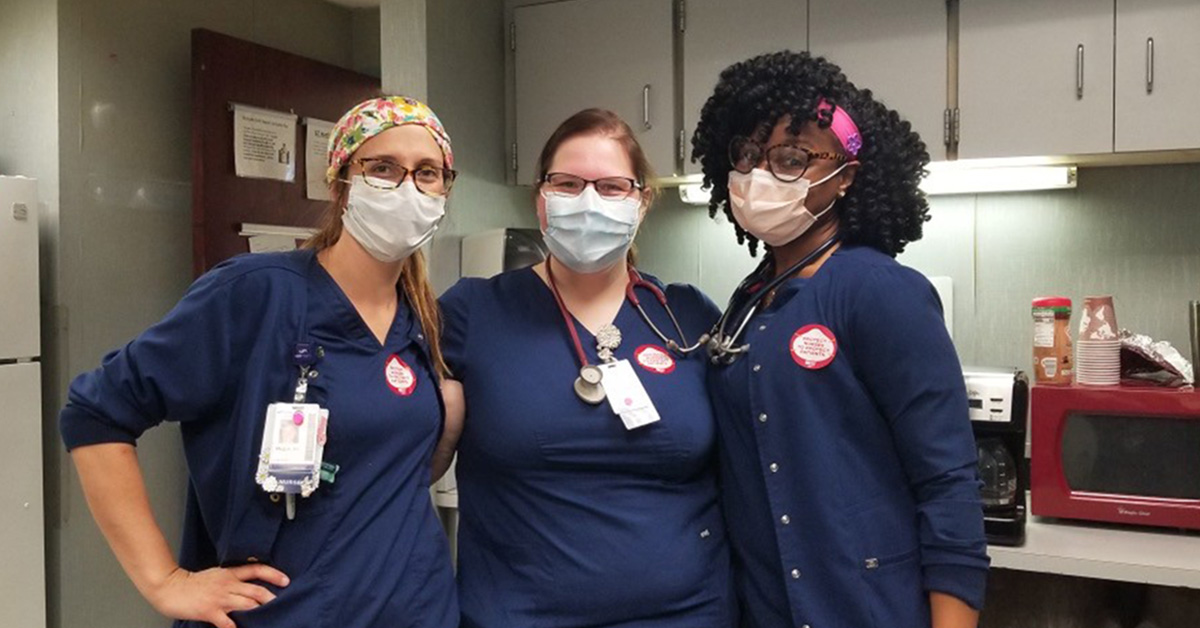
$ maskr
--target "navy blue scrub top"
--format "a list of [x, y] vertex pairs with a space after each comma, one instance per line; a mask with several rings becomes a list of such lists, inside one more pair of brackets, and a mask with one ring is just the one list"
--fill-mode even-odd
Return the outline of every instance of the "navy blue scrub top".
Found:
[[[572, 391], [580, 366], [561, 313], [547, 284], [530, 268], [488, 279], [463, 279], [440, 299], [445, 319], [443, 348], [454, 377], [463, 382], [468, 413], [458, 452], [457, 478], [460, 496], [459, 579], [464, 628], [678, 627], [683, 628], [728, 627], [734, 623], [725, 530], [717, 501], [714, 421], [705, 389], [705, 361], [700, 351], [685, 359], [673, 354], [673, 366], [655, 359], [667, 351], [627, 300], [614, 321], [624, 337], [614, 356], [630, 361], [663, 420], [628, 432], [606, 402], [595, 406], [584, 403]], [[693, 287], [675, 285], [666, 293], [689, 341], [708, 330], [717, 315], [715, 307]], [[649, 315], [670, 338], [676, 334], [663, 308], [647, 289], [638, 293]], [[594, 335], [574, 321], [590, 363], [597, 363]]]
[[[774, 301], [747, 324], [745, 339], [751, 349], [731, 365], [711, 369], [711, 389], [719, 426], [723, 501], [734, 554], [735, 580], [746, 628], [810, 627], [814, 628], [929, 627], [928, 591], [948, 592], [978, 609], [982, 604], [988, 567], [974, 445], [961, 367], [945, 328], [936, 292], [923, 276], [870, 247], [842, 247], [810, 278], [790, 279], [779, 288]], [[837, 344], [833, 356], [819, 335], [827, 332]], [[816, 349], [805, 348], [805, 338], [817, 340]]]
[[[286, 572], [291, 581], [269, 604], [231, 615], [239, 627], [373, 627], [450, 628], [458, 625], [456, 594], [447, 543], [429, 498], [431, 456], [442, 427], [441, 402], [422, 333], [404, 298], [382, 346], [334, 281], [308, 250], [284, 254], [264, 254], [234, 258], [199, 279], [170, 314], [122, 349], [108, 355], [99, 369], [76, 378], [60, 419], [67, 448], [102, 442], [134, 442], [143, 431], [165, 419], [181, 421], [191, 484], [180, 562], [189, 571], [259, 561]], [[302, 337], [323, 349], [307, 398], [330, 411], [325, 460], [341, 466], [333, 483], [324, 482], [310, 498], [297, 498], [296, 520], [285, 520], [283, 499], [273, 501], [254, 481], [267, 403], [291, 400], [298, 371], [291, 361], [292, 346]], [[395, 389], [384, 372], [396, 359], [416, 375], [416, 387]], [[175, 626], [202, 626], [200, 622], [176, 622]]]

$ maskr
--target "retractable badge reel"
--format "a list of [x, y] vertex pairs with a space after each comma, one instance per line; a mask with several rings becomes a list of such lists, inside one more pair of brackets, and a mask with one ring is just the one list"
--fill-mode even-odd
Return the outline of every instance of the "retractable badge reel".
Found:
[[288, 520], [295, 518], [296, 496], [308, 497], [319, 487], [322, 477], [322, 465], [328, 418], [328, 411], [315, 404], [306, 402], [309, 379], [317, 377], [318, 373], [313, 367], [323, 354], [323, 350], [308, 343], [296, 343], [293, 353], [293, 361], [299, 372], [292, 403], [277, 402], [269, 405], [266, 412], [261, 450], [255, 480], [268, 493], [285, 496]]

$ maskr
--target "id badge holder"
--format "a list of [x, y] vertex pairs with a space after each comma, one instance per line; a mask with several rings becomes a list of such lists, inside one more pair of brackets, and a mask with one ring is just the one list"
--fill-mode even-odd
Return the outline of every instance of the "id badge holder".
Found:
[[264, 423], [264, 434], [255, 481], [268, 493], [282, 493], [287, 500], [288, 518], [293, 519], [295, 515], [295, 496], [309, 497], [320, 485], [325, 433], [329, 414], [317, 404], [301, 403], [275, 403], [268, 406]]
[[654, 405], [628, 360], [623, 359], [602, 364], [598, 367], [603, 371], [603, 385], [605, 394], [611, 408], [621, 419], [627, 430], [633, 430], [662, 420]]
[[273, 403], [267, 407], [261, 448], [255, 480], [266, 492], [283, 495], [286, 500], [288, 520], [295, 519], [296, 495], [307, 498], [320, 486], [324, 448], [327, 436], [328, 411], [313, 403], [306, 403], [307, 383], [311, 364], [300, 363], [301, 356], [310, 356], [311, 352], [301, 350], [298, 344], [296, 357], [301, 369], [292, 403]]

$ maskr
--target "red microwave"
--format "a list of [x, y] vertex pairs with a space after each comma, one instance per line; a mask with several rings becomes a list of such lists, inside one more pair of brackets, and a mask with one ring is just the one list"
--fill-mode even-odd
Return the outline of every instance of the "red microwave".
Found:
[[1200, 393], [1191, 390], [1109, 387], [1100, 388], [1036, 386], [1031, 395], [1031, 510], [1034, 515], [1155, 526], [1200, 529]]

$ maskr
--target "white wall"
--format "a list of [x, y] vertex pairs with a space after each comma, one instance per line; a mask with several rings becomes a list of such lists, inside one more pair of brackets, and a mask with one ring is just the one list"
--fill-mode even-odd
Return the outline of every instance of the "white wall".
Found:
[[460, 243], [463, 235], [500, 227], [536, 227], [536, 221], [530, 188], [506, 186], [507, 151], [504, 136], [504, 53], [503, 0], [439, 0], [427, 3], [428, 101], [450, 133], [455, 151], [456, 168], [460, 173], [449, 202], [447, 216], [436, 236], [431, 249], [431, 279], [439, 293], [458, 279]]
[[[95, 367], [103, 353], [123, 343], [162, 316], [176, 302], [191, 281], [190, 116], [190, 31], [202, 27], [345, 67], [355, 67], [354, 14], [349, 10], [316, 0], [109, 0], [58, 0], [58, 125], [61, 186], [59, 285], [53, 297], [57, 320], [49, 335], [57, 347], [48, 381], [52, 398], [46, 417], [49, 624], [66, 628], [163, 626], [167, 623], [144, 602], [124, 576], [89, 515], [70, 462], [58, 439], [56, 415], [71, 376]], [[177, 428], [170, 426], [150, 431], [139, 444], [139, 454], [159, 521], [170, 542], [178, 544], [186, 477]], [[358, 44], [370, 46], [370, 34]]]
[[1063, 295], [1075, 301], [1075, 321], [1084, 296], [1112, 294], [1119, 325], [1171, 343], [1188, 357], [1187, 302], [1200, 297], [1200, 164], [1080, 169], [1077, 190], [941, 197], [931, 199], [931, 220], [926, 226], [926, 237], [910, 247], [900, 260], [930, 274], [949, 275], [955, 279], [955, 342], [964, 364], [1031, 368], [1031, 300], [1037, 296]]

